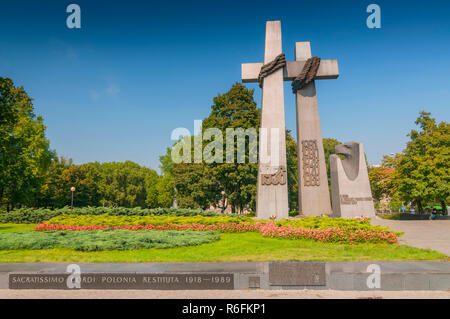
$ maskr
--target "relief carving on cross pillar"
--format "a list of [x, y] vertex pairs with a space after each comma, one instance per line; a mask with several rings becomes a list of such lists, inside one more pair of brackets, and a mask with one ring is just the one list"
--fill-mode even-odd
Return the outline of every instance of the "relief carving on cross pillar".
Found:
[[261, 184], [264, 185], [285, 185], [287, 180], [287, 174], [286, 167], [282, 166], [280, 166], [276, 173], [270, 174], [261, 174]]
[[302, 154], [303, 174], [304, 186], [320, 186], [319, 161], [319, 153], [318, 149], [317, 140], [304, 140], [300, 143], [302, 143]]

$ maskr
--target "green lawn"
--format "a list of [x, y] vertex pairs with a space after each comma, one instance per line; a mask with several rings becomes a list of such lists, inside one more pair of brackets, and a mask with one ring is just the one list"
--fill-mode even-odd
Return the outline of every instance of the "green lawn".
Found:
[[18, 232], [33, 231], [37, 224], [18, 224], [0, 223], [0, 232]]
[[[448, 260], [447, 256], [435, 251], [416, 248], [403, 245], [381, 244], [361, 244], [353, 246], [333, 243], [323, 243], [307, 240], [294, 240], [266, 238], [257, 233], [223, 233], [219, 241], [195, 246], [165, 249], [144, 249], [124, 251], [82, 252], [66, 249], [26, 250], [18, 250], [0, 251], [0, 262], [195, 262], [218, 261], [255, 261], [288, 260], [341, 261], [376, 260]], [[0, 232], [23, 231], [32, 231], [35, 225], [29, 225], [0, 224]]]

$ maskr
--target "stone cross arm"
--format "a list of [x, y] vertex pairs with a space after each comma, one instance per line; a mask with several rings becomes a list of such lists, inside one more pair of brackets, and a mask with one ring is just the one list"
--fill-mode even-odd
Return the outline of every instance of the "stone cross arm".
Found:
[[[336, 79], [339, 75], [338, 64], [336, 59], [332, 59], [328, 60], [321, 60], [319, 68], [315, 79]], [[242, 82], [246, 83], [258, 81], [258, 76], [263, 65], [263, 63], [246, 63], [242, 65]], [[287, 61], [284, 70], [284, 81], [291, 81], [295, 79], [300, 73], [305, 65], [306, 61]]]

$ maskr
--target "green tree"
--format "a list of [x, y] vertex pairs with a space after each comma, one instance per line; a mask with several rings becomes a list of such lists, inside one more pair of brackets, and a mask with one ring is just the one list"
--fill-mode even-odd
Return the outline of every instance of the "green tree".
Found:
[[398, 182], [401, 195], [406, 200], [416, 203], [420, 211], [423, 211], [423, 203], [438, 202], [445, 210], [447, 202], [450, 200], [450, 174], [449, 170], [450, 156], [450, 127], [449, 123], [443, 122], [437, 124], [435, 119], [430, 117], [430, 113], [423, 111], [414, 123], [420, 127], [420, 131], [412, 130], [408, 135], [410, 139], [400, 159], [396, 168], [400, 178]]
[[57, 207], [61, 207], [70, 205], [71, 199], [71, 187], [75, 187], [76, 191], [74, 193], [74, 206], [82, 207], [87, 206], [98, 206], [100, 197], [99, 190], [100, 173], [97, 165], [91, 163], [78, 165], [71, 165], [63, 168], [57, 178], [53, 189], [53, 193], [52, 197], [53, 201], [53, 206]]
[[0, 203], [9, 210], [19, 204], [28, 205], [32, 204], [36, 194], [39, 190], [45, 177], [45, 173], [55, 155], [54, 151], [49, 149], [49, 141], [45, 136], [45, 127], [42, 117], [34, 114], [32, 100], [22, 87], [15, 87], [11, 79], [0, 77]]
[[335, 154], [335, 146], [342, 144], [341, 142], [335, 139], [331, 138], [324, 138], [323, 141], [324, 152], [326, 167], [327, 171], [328, 183], [330, 192], [331, 194], [331, 183], [330, 164], [330, 155]]
[[[246, 136], [246, 145], [244, 163], [236, 163], [238, 142], [235, 137], [234, 144], [235, 163], [226, 163], [226, 144], [223, 145], [223, 151], [222, 163], [186, 163], [174, 164], [171, 159], [171, 148], [167, 149], [167, 154], [160, 157], [162, 171], [173, 175], [177, 199], [180, 206], [189, 207], [207, 207], [211, 205], [225, 209], [220, 203], [226, 202], [231, 206], [232, 212], [241, 212], [245, 209], [255, 210], [256, 206], [257, 174], [258, 167], [256, 163], [250, 163], [249, 154], [255, 150], [249, 150], [249, 138]], [[260, 112], [253, 97], [254, 90], [249, 90], [240, 83], [235, 83], [229, 91], [214, 98], [210, 115], [203, 121], [202, 130], [203, 134], [209, 128], [218, 128], [224, 140], [226, 139], [227, 129], [240, 128], [245, 130], [253, 128], [258, 134], [260, 122]], [[287, 129], [286, 134], [286, 147], [289, 203], [290, 210], [298, 210], [297, 143]], [[333, 148], [326, 155], [334, 153], [334, 145], [341, 144], [337, 141], [332, 139], [325, 139], [323, 143]], [[194, 150], [194, 137], [191, 137], [191, 158], [193, 158]], [[208, 140], [202, 143], [203, 149], [212, 141]], [[259, 143], [258, 135], [255, 140]], [[327, 155], [327, 161], [329, 168], [329, 160]]]
[[[60, 187], [59, 182], [60, 177], [63, 171], [67, 169], [73, 165], [72, 159], [67, 159], [61, 156], [62, 157], [56, 157], [52, 160], [51, 164], [45, 173], [45, 177], [40, 189], [33, 204], [34, 207], [48, 207], [52, 208], [57, 207], [68, 205], [66, 196], [62, 201], [58, 199], [56, 194], [58, 193]], [[68, 192], [67, 188], [65, 191]]]
[[[241, 212], [246, 208], [255, 209], [256, 203], [257, 163], [250, 163], [249, 156], [251, 151], [249, 147], [249, 137], [246, 137], [245, 156], [244, 163], [237, 163], [237, 156], [238, 142], [236, 137], [234, 140], [234, 163], [226, 163], [226, 142], [223, 146], [223, 163], [213, 163], [209, 165], [215, 180], [211, 190], [215, 194], [212, 199], [216, 204], [219, 199], [226, 199], [231, 206], [232, 212]], [[227, 134], [227, 129], [254, 129], [256, 133], [259, 131], [260, 119], [260, 112], [253, 97], [254, 90], [250, 90], [240, 83], [235, 83], [229, 91], [224, 94], [220, 94], [213, 99], [213, 103], [210, 114], [203, 122], [203, 131], [209, 128], [218, 128], [221, 132], [224, 139]], [[258, 135], [255, 140], [258, 141]]]
[[298, 175], [297, 173], [298, 169], [297, 148], [297, 144], [293, 137], [290, 135], [290, 131], [286, 129], [286, 153], [287, 163], [288, 185], [288, 190], [289, 210], [291, 211], [298, 210]]
[[152, 169], [145, 167], [143, 167], [131, 161], [122, 162], [117, 162], [105, 163], [99, 164], [99, 169], [101, 176], [99, 188], [100, 196], [100, 204], [107, 206], [138, 207], [146, 207], [148, 182], [149, 182], [149, 175], [156, 176], [157, 178], [157, 173]]
[[199, 163], [180, 163], [175, 165], [173, 171], [174, 183], [177, 193], [176, 198], [180, 207], [198, 208], [207, 209], [211, 204], [215, 203], [220, 193], [217, 193], [217, 184], [210, 166]]
[[171, 207], [173, 203], [174, 199], [174, 189], [175, 187], [173, 177], [170, 175], [162, 175], [164, 176], [159, 176], [156, 186], [157, 200], [159, 208], [160, 207]]
[[155, 174], [149, 174], [147, 175], [145, 180], [146, 190], [146, 203], [149, 208], [155, 208], [159, 206], [158, 197], [157, 184], [159, 180], [159, 176], [158, 176], [155, 171]]

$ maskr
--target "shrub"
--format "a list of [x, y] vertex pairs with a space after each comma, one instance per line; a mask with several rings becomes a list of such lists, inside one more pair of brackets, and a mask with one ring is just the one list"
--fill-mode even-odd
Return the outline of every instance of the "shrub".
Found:
[[23, 209], [18, 209], [7, 212], [0, 213], [0, 223], [14, 223], [18, 224], [35, 223], [40, 223], [44, 221], [52, 218], [61, 214], [57, 211], [53, 211], [48, 209], [38, 209], [27, 208]]
[[379, 216], [384, 219], [395, 220], [400, 220], [400, 214], [402, 213], [393, 213], [389, 214], [380, 214]]
[[88, 225], [106, 225], [110, 226], [129, 225], [143, 225], [150, 224], [154, 225], [177, 224], [194, 224], [211, 225], [219, 223], [240, 223], [245, 222], [249, 223], [254, 222], [252, 218], [242, 216], [238, 217], [222, 216], [213, 216], [211, 217], [199, 215], [195, 216], [172, 216], [174, 215], [158, 216], [153, 215], [147, 216], [112, 216], [108, 214], [100, 215], [75, 215], [71, 214], [69, 215], [61, 215], [48, 220], [47, 223], [52, 224], [65, 224], [85, 226]]
[[286, 219], [275, 222], [280, 226], [286, 226], [291, 225], [297, 228], [311, 228], [316, 229], [320, 228], [322, 229], [336, 227], [357, 226], [355, 227], [366, 229], [377, 229], [378, 226], [372, 226], [370, 223], [370, 219], [362, 219], [340, 218], [333, 218], [325, 216], [326, 217], [308, 217], [300, 219], [290, 220]]
[[232, 214], [222, 214], [209, 211], [205, 211], [197, 209], [173, 208], [166, 208], [144, 209], [139, 208], [109, 207], [93, 207], [75, 208], [66, 207], [54, 210], [41, 208], [30, 208], [18, 209], [11, 211], [8, 213], [0, 211], [0, 223], [41, 223], [54, 217], [62, 215], [101, 215], [108, 214], [112, 216], [150, 216], [148, 215], [162, 216], [166, 215], [171, 216], [195, 216], [199, 215], [204, 216], [226, 216], [237, 217], [242, 215]]
[[16, 233], [0, 233], [0, 250], [34, 249], [48, 249], [60, 247], [81, 251], [126, 250], [145, 248], [167, 248], [196, 245], [216, 241], [220, 239], [219, 235], [215, 232], [171, 231], [148, 231], [136, 232], [128, 230], [96, 230], [94, 231], [80, 231], [78, 232], [70, 231], [30, 232]]
[[290, 217], [294, 217], [299, 215], [299, 214], [298, 210], [293, 210], [295, 211], [290, 211], [289, 214]]

